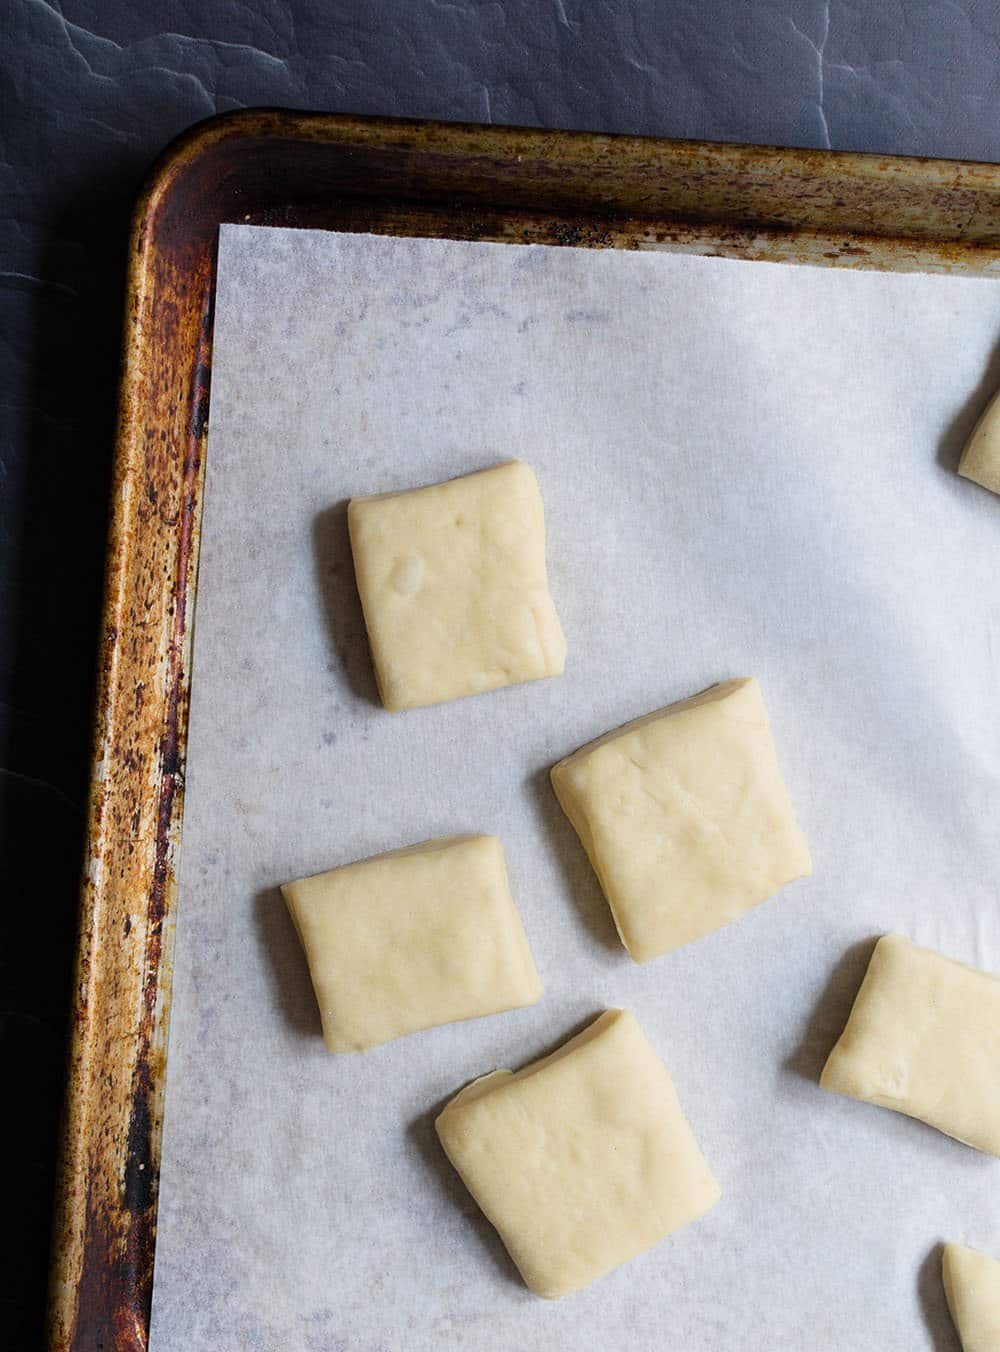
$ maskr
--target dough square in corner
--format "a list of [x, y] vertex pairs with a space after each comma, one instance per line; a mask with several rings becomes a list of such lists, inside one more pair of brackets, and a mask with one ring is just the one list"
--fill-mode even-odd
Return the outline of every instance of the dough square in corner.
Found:
[[942, 1272], [948, 1306], [961, 1341], [963, 1352], [996, 1352], [1000, 1347], [1000, 1262], [977, 1251], [955, 1243], [945, 1244], [942, 1260]]
[[567, 648], [547, 582], [543, 504], [535, 475], [525, 463], [514, 460], [449, 481], [401, 492], [352, 499], [347, 514], [356, 575], [380, 695], [386, 708], [395, 711], [437, 703], [507, 685], [562, 674]]
[[629, 1012], [612, 1008], [555, 1052], [517, 1072], [497, 1071], [469, 1084], [444, 1109], [435, 1123], [443, 1148], [485, 1215], [494, 1225], [530, 1290], [551, 1299], [570, 1294], [633, 1258], [713, 1208], [721, 1193], [686, 1119], [667, 1070]]
[[550, 775], [557, 798], [584, 845], [612, 911], [621, 939], [635, 961], [644, 962], [725, 926], [775, 894], [782, 886], [811, 872], [811, 860], [779, 768], [760, 686], [752, 677], [725, 681], [699, 694], [637, 719], [591, 742], [553, 767]]
[[362, 1051], [415, 1031], [535, 1004], [543, 990], [510, 889], [501, 844], [495, 836], [460, 836], [429, 841], [347, 865], [281, 886], [283, 895], [305, 951], [320, 1012], [327, 1049], [332, 1052]]
[[959, 474], [1000, 496], [1000, 394], [994, 396], [976, 424], [964, 448], [958, 469]]

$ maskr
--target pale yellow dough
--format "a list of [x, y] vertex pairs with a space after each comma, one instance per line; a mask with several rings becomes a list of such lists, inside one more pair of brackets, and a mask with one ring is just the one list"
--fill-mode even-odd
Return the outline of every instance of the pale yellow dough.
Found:
[[413, 1031], [533, 1004], [541, 998], [542, 988], [508, 883], [501, 843], [495, 836], [463, 836], [430, 841], [284, 885], [281, 889], [304, 947], [322, 1019], [325, 1042], [330, 1052], [362, 1051]]
[[446, 1153], [488, 1219], [493, 1223], [530, 1289], [542, 1297], [560, 1297], [581, 1288], [703, 1215], [721, 1195], [679, 1104], [671, 1078], [630, 1012], [610, 1009], [553, 1054], [518, 1071], [495, 1071], [460, 1091], [439, 1116], [435, 1125]]
[[554, 767], [550, 775], [559, 802], [580, 837], [603, 888], [623, 942], [634, 960], [641, 963], [718, 929], [770, 897], [785, 884], [811, 872], [810, 855], [779, 770], [760, 687], [752, 678], [723, 682], [698, 695], [640, 718], [586, 745]]
[[847, 1024], [821, 1075], [822, 1088], [914, 1117], [963, 1142], [991, 1154], [1000, 1155], [1000, 980], [892, 934], [879, 940]]
[[1000, 1262], [981, 1253], [957, 1244], [946, 1244], [943, 1256], [943, 1278], [948, 1305], [962, 1344], [963, 1352], [998, 1352], [1000, 1348]]
[[991, 401], [978, 421], [964, 449], [959, 466], [959, 474], [978, 483], [996, 494], [1000, 494], [1000, 392]]
[[349, 505], [349, 527], [357, 579], [380, 693], [385, 707], [393, 711], [440, 702], [514, 683], [562, 674], [566, 645], [547, 583], [543, 505], [536, 478], [528, 465], [515, 460], [450, 481], [405, 492], [353, 499]]

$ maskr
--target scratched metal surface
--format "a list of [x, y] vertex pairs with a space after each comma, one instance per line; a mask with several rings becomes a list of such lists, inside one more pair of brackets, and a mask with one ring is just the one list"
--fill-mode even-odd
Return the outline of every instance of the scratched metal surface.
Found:
[[[79, 851], [86, 817], [93, 680], [99, 620], [129, 214], [150, 160], [171, 137], [210, 113], [263, 104], [680, 136], [990, 160], [1000, 158], [1000, 15], [993, 0], [875, 6], [820, 0], [565, 0], [264, 0], [252, 6], [165, 0], [153, 7], [122, 0], [21, 0], [2, 9], [0, 270], [0, 781], [3, 821], [0, 850], [5, 895], [32, 900], [5, 908], [0, 923], [0, 1047], [21, 1103], [0, 1212], [15, 1220], [0, 1228], [0, 1345], [35, 1346], [44, 1286], [55, 1131], [63, 1081], [64, 1037], [74, 943]], [[588, 242], [588, 227], [562, 223], [564, 242]], [[411, 227], [433, 233], [441, 221], [426, 211]], [[36, 904], [40, 860], [44, 862], [45, 897]]]

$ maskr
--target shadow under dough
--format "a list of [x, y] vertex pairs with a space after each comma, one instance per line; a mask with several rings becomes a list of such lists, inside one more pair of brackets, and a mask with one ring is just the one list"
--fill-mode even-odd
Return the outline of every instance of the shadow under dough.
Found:
[[305, 1038], [322, 1038], [322, 1025], [304, 952], [279, 888], [275, 887], [259, 891], [254, 898], [254, 922], [257, 939], [263, 951], [278, 1005], [283, 1016], [298, 1036]]
[[607, 901], [581, 842], [558, 802], [546, 767], [529, 776], [528, 784], [567, 888], [571, 895], [583, 924], [594, 940], [608, 950], [624, 956], [625, 952]]
[[407, 1129], [407, 1137], [416, 1150], [429, 1173], [433, 1174], [437, 1184], [463, 1217], [469, 1230], [475, 1233], [482, 1247], [500, 1278], [506, 1283], [518, 1287], [527, 1301], [529, 1295], [521, 1277], [496, 1230], [483, 1213], [446, 1155], [437, 1135], [434, 1124], [437, 1117], [453, 1096], [449, 1095], [432, 1109], [413, 1120]]
[[347, 522], [348, 500], [345, 499], [319, 513], [313, 521], [313, 547], [316, 582], [323, 604], [331, 653], [331, 670], [342, 669], [353, 693], [359, 698], [381, 707], [373, 669], [362, 607], [358, 593]]
[[917, 1291], [922, 1313], [929, 1333], [934, 1352], [962, 1352], [959, 1339], [947, 1305], [942, 1274], [943, 1243], [939, 1242], [934, 1245], [921, 1265], [917, 1277]]
[[841, 957], [834, 969], [809, 1019], [803, 1036], [797, 1048], [784, 1064], [785, 1069], [814, 1082], [818, 1081], [824, 1065], [845, 1026], [878, 940], [874, 937], [852, 945]]
[[938, 465], [950, 472], [957, 472], [962, 452], [975, 425], [989, 402], [1000, 389], [1000, 341], [993, 350], [975, 389], [964, 402], [949, 423], [938, 444], [936, 458]]

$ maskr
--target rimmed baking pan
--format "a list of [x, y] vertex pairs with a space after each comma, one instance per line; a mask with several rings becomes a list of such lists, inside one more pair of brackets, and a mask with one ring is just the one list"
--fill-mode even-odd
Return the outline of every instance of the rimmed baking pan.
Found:
[[988, 275], [1000, 272], [1000, 167], [985, 165], [544, 131], [369, 119], [254, 109], [209, 120], [176, 141], [156, 165], [136, 209], [131, 241], [113, 494], [62, 1166], [53, 1254], [50, 1338], [53, 1349], [146, 1349], [154, 1262], [161, 1111], [165, 1077], [177, 856], [181, 835], [190, 662], [211, 370], [213, 286], [218, 227], [225, 222], [594, 248], [663, 249], [775, 261]]

